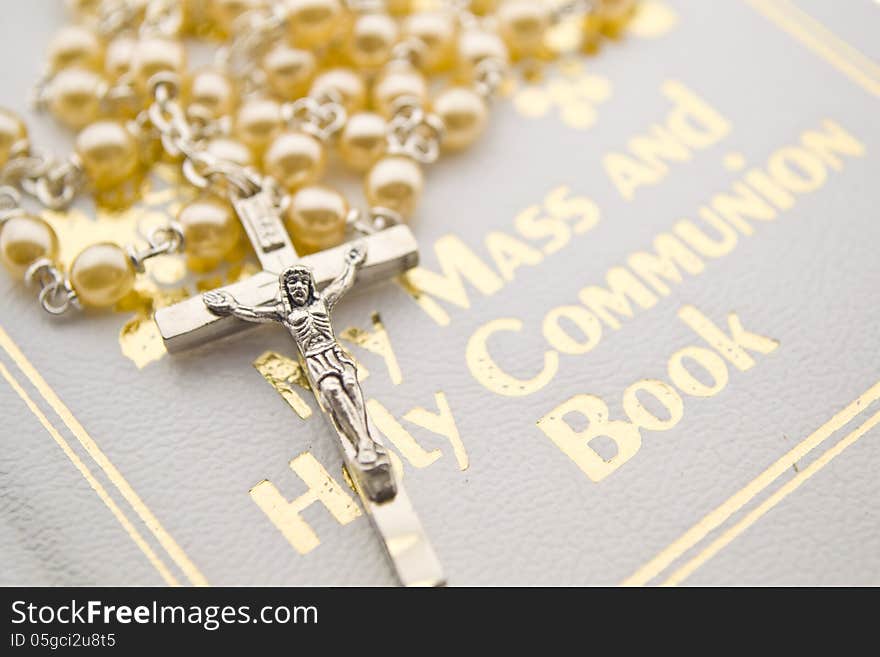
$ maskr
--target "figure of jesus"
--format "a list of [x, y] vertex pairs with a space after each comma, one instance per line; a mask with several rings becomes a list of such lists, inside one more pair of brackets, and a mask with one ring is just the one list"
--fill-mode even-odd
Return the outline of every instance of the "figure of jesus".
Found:
[[365, 477], [357, 477], [371, 499], [380, 502], [392, 498], [397, 491], [388, 454], [381, 445], [375, 442], [370, 434], [363, 394], [357, 378], [356, 366], [339, 344], [332, 329], [330, 312], [339, 300], [353, 285], [357, 269], [365, 260], [366, 252], [363, 247], [355, 246], [346, 252], [343, 272], [320, 293], [317, 289], [311, 270], [303, 266], [293, 266], [284, 270], [279, 277], [279, 298], [273, 304], [250, 306], [240, 305], [233, 296], [223, 291], [206, 292], [203, 296], [204, 304], [216, 315], [229, 315], [251, 322], [279, 322], [287, 329], [296, 343], [315, 395], [339, 432], [350, 444], [356, 455], [355, 465]]

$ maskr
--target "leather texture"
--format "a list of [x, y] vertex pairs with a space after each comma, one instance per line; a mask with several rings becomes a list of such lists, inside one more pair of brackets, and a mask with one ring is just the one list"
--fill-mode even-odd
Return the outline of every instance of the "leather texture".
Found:
[[[540, 118], [525, 117], [509, 99], [496, 104], [486, 137], [467, 153], [444, 158], [429, 170], [426, 191], [413, 229], [421, 244], [423, 267], [438, 272], [437, 240], [454, 234], [486, 262], [491, 262], [483, 240], [492, 230], [514, 234], [514, 218], [561, 185], [601, 208], [600, 223], [536, 265], [522, 267], [491, 297], [468, 286], [469, 310], [440, 301], [450, 325], [438, 326], [400, 287], [389, 282], [352, 295], [335, 310], [335, 326], [371, 329], [371, 312], [380, 311], [404, 378], [395, 386], [380, 356], [347, 344], [369, 371], [364, 392], [382, 403], [428, 452], [438, 448], [443, 455], [424, 469], [405, 464], [406, 487], [453, 585], [617, 584], [630, 577], [880, 379], [877, 184], [880, 149], [877, 99], [740, 0], [660, 2], [678, 17], [674, 29], [655, 38], [629, 37], [586, 60], [587, 71], [611, 81], [611, 97], [595, 106], [596, 123], [587, 131], [569, 126], [553, 108]], [[0, 324], [206, 581], [212, 584], [305, 585], [391, 585], [393, 577], [365, 516], [343, 526], [317, 502], [301, 514], [321, 540], [306, 556], [296, 552], [247, 493], [266, 478], [289, 500], [306, 490], [287, 462], [307, 450], [341, 483], [337, 449], [308, 392], [313, 418], [301, 421], [250, 364], [267, 349], [291, 356], [292, 344], [281, 329], [264, 328], [139, 368], [120, 352], [118, 335], [127, 315], [92, 313], [56, 319], [39, 312], [32, 290], [2, 274], [0, 278]], [[838, 122], [867, 147], [774, 222], [758, 223], [730, 254], [711, 261], [615, 330], [605, 328], [600, 345], [585, 355], [561, 355], [558, 373], [546, 387], [528, 397], [510, 398], [491, 393], [471, 376], [464, 353], [475, 330], [498, 317], [521, 319], [523, 330], [492, 338], [492, 356], [520, 378], [535, 375], [546, 347], [540, 326], [548, 310], [577, 302], [579, 289], [605, 283], [605, 273], [683, 218], [696, 219], [698, 208], [737, 179], [722, 163], [733, 152], [756, 165], [826, 119]], [[11, 386], [0, 380], [0, 552], [5, 555], [0, 584], [88, 584], [153, 585], [167, 581]], [[686, 584], [878, 584], [880, 574], [880, 429], [871, 430], [791, 492], [689, 575]], [[676, 350], [705, 343], [676, 316], [689, 303], [726, 331], [726, 314], [736, 311], [746, 329], [774, 338], [780, 346], [744, 372], [728, 364], [728, 386], [713, 398], [684, 397], [683, 419], [670, 431], [643, 431], [640, 452], [605, 480], [594, 483], [535, 425], [552, 408], [579, 393], [601, 396], [614, 419], [625, 419], [621, 399], [625, 388], [639, 379], [667, 379], [667, 360]], [[620, 197], [602, 166], [602, 154], [619, 149], [670, 111], [660, 86], [678, 79], [730, 120], [731, 133], [685, 162], [673, 163], [661, 184], [640, 188], [630, 202]], [[52, 31], [63, 22], [61, 2], [8, 3], [0, 43], [5, 63], [2, 103], [21, 111]], [[102, 468], [3, 350], [0, 359], [179, 583], [193, 583], [193, 577]], [[846, 429], [810, 452], [649, 581], [660, 582], [768, 500], [846, 434]], [[880, 19], [880, 8], [866, 0], [829, 13], [814, 1], [801, 4], [878, 61], [879, 43], [866, 37], [864, 26]], [[416, 406], [437, 412], [434, 394], [445, 393], [470, 462], [462, 472], [447, 439], [401, 418]], [[36, 142], [62, 154], [72, 141], [46, 117], [29, 117]]]

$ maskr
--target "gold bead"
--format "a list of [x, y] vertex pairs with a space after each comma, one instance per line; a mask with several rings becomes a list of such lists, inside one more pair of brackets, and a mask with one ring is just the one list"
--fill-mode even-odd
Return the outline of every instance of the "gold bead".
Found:
[[371, 169], [366, 176], [365, 185], [365, 194], [371, 206], [388, 208], [399, 213], [405, 218], [411, 217], [421, 196], [424, 184], [424, 177], [420, 166], [414, 161], [409, 158], [401, 156], [389, 156], [379, 160]]
[[201, 118], [216, 119], [231, 114], [235, 106], [237, 99], [235, 87], [229, 77], [223, 72], [211, 68], [207, 68], [195, 72], [189, 80], [186, 97], [190, 108], [196, 110]]
[[137, 40], [129, 36], [121, 36], [111, 41], [108, 45], [105, 53], [104, 64], [104, 70], [109, 79], [116, 80], [132, 70], [134, 55], [137, 44]]
[[348, 44], [348, 54], [353, 64], [357, 67], [363, 69], [376, 69], [387, 62], [394, 46], [398, 39], [399, 31], [396, 21], [386, 14], [380, 13], [366, 13], [358, 16], [355, 20]]
[[346, 223], [349, 207], [343, 195], [327, 187], [314, 185], [302, 188], [293, 195], [286, 214], [287, 226], [298, 254], [304, 255], [327, 249], [342, 243], [345, 239]]
[[219, 32], [224, 35], [229, 35], [232, 29], [233, 24], [240, 15], [245, 12], [260, 6], [260, 0], [208, 0], [207, 9], [207, 13]]
[[390, 118], [394, 112], [393, 107], [395, 102], [404, 97], [409, 97], [415, 100], [418, 104], [426, 105], [428, 92], [425, 77], [416, 69], [408, 65], [404, 64], [387, 67], [376, 83], [373, 90], [373, 104], [377, 111], [384, 116]]
[[107, 307], [115, 304], [128, 294], [133, 288], [136, 273], [133, 264], [124, 249], [114, 243], [104, 242], [89, 246], [76, 257], [71, 266], [70, 273], [70, 282], [80, 302], [84, 305], [94, 307]]
[[419, 54], [419, 65], [424, 69], [430, 71], [442, 70], [450, 65], [453, 59], [456, 31], [455, 23], [451, 15], [438, 11], [414, 13], [406, 18], [403, 23], [403, 32], [405, 36], [417, 39], [424, 45]]
[[75, 147], [84, 170], [95, 190], [103, 191], [112, 188], [131, 176], [138, 166], [138, 153], [136, 141], [121, 123], [111, 121], [99, 121], [84, 128], [77, 136]]
[[11, 154], [17, 151], [24, 150], [27, 143], [27, 129], [25, 124], [15, 113], [0, 107], [0, 167], [6, 164]]
[[225, 138], [216, 138], [207, 143], [206, 150], [208, 154], [220, 159], [226, 161], [245, 167], [253, 165], [253, 157], [251, 151], [241, 142], [233, 139]]
[[185, 250], [188, 255], [207, 260], [220, 260], [236, 246], [241, 235], [241, 229], [238, 218], [231, 204], [219, 198], [207, 196], [191, 201], [180, 210], [178, 218], [184, 237]]
[[272, 93], [284, 100], [293, 100], [304, 95], [315, 74], [317, 64], [315, 57], [310, 51], [279, 45], [268, 52], [261, 61], [261, 68], [266, 77], [267, 83]]
[[58, 253], [58, 239], [55, 232], [49, 224], [41, 218], [29, 215], [24, 215], [11, 218], [0, 226], [0, 258], [11, 274], [15, 277], [21, 279], [29, 267], [39, 259], [44, 258], [54, 261]]
[[318, 97], [332, 90], [338, 93], [347, 112], [351, 114], [364, 108], [366, 104], [366, 86], [362, 78], [356, 73], [350, 69], [344, 68], [334, 68], [319, 74], [315, 79], [309, 91], [309, 96]]
[[107, 87], [105, 81], [98, 75], [90, 70], [77, 68], [69, 68], [59, 72], [52, 80], [49, 90], [49, 109], [55, 118], [71, 128], [78, 129], [96, 120], [100, 116], [102, 99]]
[[350, 116], [339, 138], [339, 154], [344, 163], [357, 171], [365, 171], [369, 168], [385, 153], [387, 146], [387, 124], [384, 118], [378, 114], [370, 112], [360, 112]]
[[499, 60], [503, 63], [507, 63], [509, 57], [507, 48], [503, 41], [497, 34], [481, 30], [471, 29], [461, 34], [458, 44], [458, 61], [459, 73], [462, 80], [467, 81], [473, 80], [475, 67], [482, 61], [490, 58]]
[[84, 27], [76, 25], [71, 25], [63, 28], [53, 37], [49, 45], [48, 60], [50, 70], [55, 71], [74, 66], [94, 70], [101, 70], [103, 63], [103, 47], [101, 42], [92, 31]]
[[293, 191], [301, 187], [316, 182], [324, 172], [326, 160], [323, 144], [316, 138], [303, 132], [287, 131], [276, 137], [266, 151], [263, 161], [264, 171], [289, 191]]
[[151, 78], [158, 73], [167, 72], [182, 76], [186, 67], [186, 56], [184, 47], [181, 42], [170, 39], [153, 37], [140, 40], [135, 47], [132, 71], [138, 88], [143, 92], [147, 90]]
[[385, 6], [388, 12], [398, 16], [407, 14], [413, 11], [414, 4], [414, 0], [385, 0]]
[[279, 103], [273, 100], [265, 98], [253, 98], [246, 101], [238, 110], [235, 123], [235, 136], [250, 149], [255, 155], [260, 156], [277, 134], [281, 131], [282, 125], [281, 109]]
[[102, 7], [103, 0], [66, 0], [68, 11], [78, 19], [93, 19], [99, 17], [100, 11]]
[[550, 16], [549, 7], [543, 3], [532, 0], [506, 0], [499, 9], [497, 15], [500, 33], [514, 58], [518, 58], [539, 55], [543, 48], [544, 36], [550, 24]]
[[289, 34], [293, 43], [298, 46], [309, 48], [328, 43], [340, 27], [344, 17], [341, 3], [337, 0], [287, 0]]
[[452, 87], [440, 93], [433, 102], [433, 110], [441, 118], [447, 130], [442, 144], [445, 149], [454, 150], [465, 148], [474, 142], [482, 133], [486, 125], [488, 116], [488, 108], [483, 98], [473, 90], [463, 87]]

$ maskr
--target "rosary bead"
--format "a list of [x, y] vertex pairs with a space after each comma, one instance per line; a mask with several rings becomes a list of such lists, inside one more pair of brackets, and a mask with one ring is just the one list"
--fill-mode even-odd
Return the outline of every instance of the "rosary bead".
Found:
[[77, 136], [75, 147], [85, 172], [94, 188], [99, 191], [104, 191], [116, 186], [134, 173], [138, 165], [138, 153], [136, 141], [121, 123], [111, 121], [99, 121], [84, 128]]
[[133, 63], [134, 55], [137, 44], [137, 40], [129, 36], [121, 36], [112, 40], [108, 45], [105, 53], [104, 66], [104, 70], [109, 79], [115, 81], [123, 75], [131, 71]]
[[302, 188], [293, 195], [286, 215], [287, 225], [298, 254], [308, 254], [327, 249], [342, 243], [345, 238], [347, 217], [349, 210], [349, 206], [344, 196], [331, 188], [315, 185]]
[[474, 80], [475, 67], [482, 61], [489, 58], [496, 59], [504, 63], [508, 62], [509, 56], [507, 48], [504, 42], [497, 34], [481, 30], [472, 29], [461, 34], [458, 44], [458, 64], [460, 77], [465, 81], [470, 81]]
[[636, 0], [598, 0], [596, 7], [596, 13], [601, 21], [603, 31], [613, 35], [621, 31], [625, 25], [635, 12], [636, 6]]
[[184, 237], [185, 250], [188, 255], [207, 260], [220, 260], [236, 246], [241, 235], [241, 227], [237, 216], [231, 204], [216, 197], [205, 196], [188, 203], [179, 211], [178, 218]]
[[13, 152], [26, 144], [27, 136], [27, 129], [25, 123], [14, 113], [6, 109], [0, 108], [0, 167], [4, 166]]
[[98, 18], [103, 0], [66, 0], [66, 4], [69, 11], [78, 19], [88, 19]]
[[406, 18], [403, 23], [403, 32], [406, 37], [411, 37], [419, 40], [423, 46], [419, 58], [419, 65], [424, 69], [430, 71], [437, 71], [448, 67], [453, 58], [455, 42], [456, 28], [453, 18], [448, 14], [438, 11], [414, 13]]
[[366, 87], [363, 79], [356, 72], [346, 68], [334, 68], [319, 74], [315, 79], [308, 94], [313, 97], [319, 97], [324, 93], [331, 91], [338, 93], [347, 112], [351, 114], [365, 107], [367, 94]]
[[220, 159], [234, 163], [245, 167], [253, 165], [253, 157], [251, 151], [241, 142], [233, 139], [220, 137], [213, 139], [206, 145], [206, 151], [211, 155]]
[[212, 20], [218, 31], [224, 35], [229, 35], [232, 29], [232, 25], [241, 14], [252, 9], [259, 7], [261, 3], [260, 0], [207, 0], [207, 12], [210, 19]]
[[164, 38], [147, 38], [138, 42], [135, 48], [133, 60], [133, 72], [137, 86], [143, 92], [147, 91], [150, 79], [158, 73], [167, 72], [183, 76], [186, 68], [186, 56], [184, 47], [181, 42]]
[[269, 87], [273, 94], [284, 100], [293, 100], [304, 95], [315, 74], [317, 63], [314, 55], [308, 50], [298, 49], [283, 45], [279, 45], [268, 52], [261, 61], [261, 67]]
[[366, 177], [365, 184], [365, 194], [371, 206], [388, 208], [399, 213], [405, 218], [409, 218], [413, 214], [422, 192], [424, 184], [424, 177], [420, 166], [410, 158], [402, 156], [389, 156], [381, 159], [371, 168]]
[[512, 55], [516, 58], [535, 56], [542, 52], [545, 33], [550, 25], [550, 16], [549, 7], [543, 3], [530, 0], [506, 0], [499, 9], [497, 15], [500, 33]]
[[236, 91], [232, 81], [225, 73], [211, 68], [196, 71], [189, 80], [186, 97], [190, 108], [197, 108], [200, 117], [215, 119], [231, 114], [236, 104]]
[[387, 62], [394, 46], [398, 39], [399, 31], [396, 21], [386, 14], [380, 13], [366, 13], [358, 16], [355, 20], [348, 44], [348, 54], [353, 64], [360, 69], [377, 69]]
[[433, 110], [442, 120], [446, 128], [446, 133], [442, 144], [445, 149], [452, 150], [457, 150], [465, 148], [473, 143], [482, 133], [486, 125], [488, 117], [488, 108], [484, 99], [473, 90], [463, 87], [451, 87], [440, 93], [433, 101]]
[[360, 112], [350, 116], [340, 136], [339, 143], [339, 154], [345, 164], [357, 171], [366, 171], [385, 153], [387, 146], [387, 124], [384, 118], [378, 114], [370, 112]]
[[407, 14], [412, 12], [415, 4], [414, 0], [385, 0], [385, 6], [388, 12], [398, 16]]
[[81, 128], [96, 120], [101, 112], [101, 102], [107, 86], [103, 79], [91, 70], [76, 68], [69, 68], [61, 71], [53, 78], [49, 90], [49, 98], [48, 107], [54, 117], [69, 127], [76, 129]]
[[70, 67], [76, 67], [100, 70], [103, 64], [103, 48], [101, 42], [93, 32], [83, 26], [73, 25], [62, 28], [52, 39], [49, 45], [48, 59], [50, 71], [57, 71]]
[[388, 119], [392, 116], [394, 103], [405, 96], [414, 99], [418, 104], [423, 105], [427, 104], [428, 91], [425, 77], [416, 69], [408, 65], [395, 65], [387, 68], [376, 82], [373, 91], [373, 104], [377, 111]]
[[344, 19], [343, 9], [339, 0], [287, 0], [289, 33], [292, 40], [295, 45], [308, 48], [324, 45], [333, 37]]
[[275, 101], [267, 98], [253, 98], [246, 101], [238, 110], [235, 123], [235, 136], [259, 157], [282, 128], [281, 106]]
[[0, 258], [11, 274], [19, 279], [23, 278], [26, 271], [33, 263], [42, 258], [53, 260], [57, 257], [59, 245], [56, 233], [46, 221], [39, 217], [28, 215], [11, 217], [0, 228]]
[[95, 307], [106, 307], [114, 305], [129, 293], [133, 287], [136, 273], [133, 264], [124, 249], [114, 243], [106, 242], [89, 246], [76, 257], [71, 266], [70, 277], [71, 284], [79, 299], [83, 305]]
[[324, 146], [318, 139], [304, 132], [288, 131], [277, 136], [268, 148], [263, 159], [264, 171], [290, 192], [317, 181], [324, 172], [326, 161]]
[[498, 3], [498, 0], [470, 0], [469, 4], [469, 8], [472, 13], [478, 15], [486, 15], [494, 11]]

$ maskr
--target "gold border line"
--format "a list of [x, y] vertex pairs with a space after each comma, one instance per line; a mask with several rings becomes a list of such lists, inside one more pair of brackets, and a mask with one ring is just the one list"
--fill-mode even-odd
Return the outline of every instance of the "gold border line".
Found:
[[179, 582], [147, 543], [142, 536], [92, 473], [39, 408], [2, 362], [0, 362], [0, 373], [62, 450], [132, 539], [163, 578], [168, 585], [179, 586]]
[[793, 492], [845, 450], [856, 442], [868, 431], [880, 423], [880, 412], [878, 412], [858, 428], [829, 449], [807, 467], [786, 483], [747, 515], [717, 538], [705, 549], [677, 570], [661, 584], [665, 586], [674, 586], [680, 583], [697, 569], [714, 556], [786, 497]]
[[880, 398], [880, 382], [877, 382], [861, 395], [797, 445], [790, 450], [740, 490], [704, 517], [692, 527], [621, 583], [624, 586], [638, 586], [646, 584], [658, 576], [675, 561], [705, 538], [708, 534], [719, 527], [763, 491], [804, 456], [850, 422], [872, 403]]
[[172, 559], [183, 572], [192, 584], [202, 586], [208, 585], [207, 580], [158, 520], [118, 470], [102, 451], [80, 423], [28, 360], [0, 324], [0, 345], [9, 355], [21, 371], [69, 429], [89, 455], [106, 475]]
[[823, 25], [787, 0], [745, 0], [751, 7], [794, 37], [811, 50], [834, 66], [841, 72], [874, 96], [880, 97], [880, 67], [862, 53], [841, 39]]

